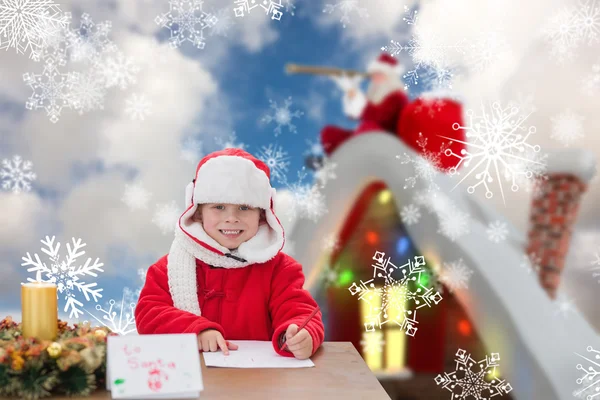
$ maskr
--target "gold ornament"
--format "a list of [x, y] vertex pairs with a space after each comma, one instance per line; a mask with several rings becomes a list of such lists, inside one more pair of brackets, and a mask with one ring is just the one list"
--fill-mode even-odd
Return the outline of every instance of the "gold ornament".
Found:
[[107, 335], [107, 334], [104, 330], [100, 329], [99, 329], [94, 332], [94, 334], [95, 336], [100, 339], [104, 339]]
[[62, 348], [61, 344], [57, 343], [58, 342], [53, 342], [48, 346], [47, 351], [50, 356], [50, 357], [55, 358], [59, 357], [62, 352]]

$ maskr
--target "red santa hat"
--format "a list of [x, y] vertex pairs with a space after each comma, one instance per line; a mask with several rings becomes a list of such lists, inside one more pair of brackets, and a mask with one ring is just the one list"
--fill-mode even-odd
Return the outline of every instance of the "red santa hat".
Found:
[[[198, 163], [194, 179], [187, 185], [185, 196], [186, 208], [177, 223], [175, 237], [168, 256], [168, 272], [169, 288], [175, 307], [201, 316], [197, 295], [196, 280], [196, 258], [212, 266], [226, 268], [240, 268], [256, 263], [263, 263], [275, 257], [283, 248], [285, 241], [284, 229], [274, 212], [274, 197], [277, 191], [270, 185], [270, 170], [265, 163], [243, 150], [235, 148], [230, 148], [207, 155]], [[260, 225], [256, 235], [232, 251], [221, 245], [206, 233], [201, 223], [191, 219], [199, 205], [205, 203], [241, 204], [264, 209], [267, 224]]]
[[384, 52], [380, 54], [378, 58], [374, 60], [368, 65], [367, 70], [368, 73], [380, 72], [389, 75], [399, 75], [403, 73], [404, 69], [400, 64], [397, 59], [389, 54]]

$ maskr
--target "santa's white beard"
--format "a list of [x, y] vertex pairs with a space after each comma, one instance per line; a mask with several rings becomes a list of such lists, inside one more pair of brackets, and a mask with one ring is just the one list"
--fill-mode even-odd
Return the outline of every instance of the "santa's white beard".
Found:
[[366, 97], [370, 102], [374, 104], [378, 104], [385, 99], [385, 97], [391, 93], [404, 88], [404, 84], [397, 75], [391, 75], [384, 81], [379, 83], [375, 83], [371, 81], [367, 89]]

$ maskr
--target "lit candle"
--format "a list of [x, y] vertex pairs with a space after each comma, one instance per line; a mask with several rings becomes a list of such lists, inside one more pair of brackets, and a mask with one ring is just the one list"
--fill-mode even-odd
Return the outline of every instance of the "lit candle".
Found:
[[24, 337], [34, 337], [44, 340], [53, 340], [57, 337], [58, 325], [57, 286], [51, 283], [35, 282], [22, 284], [21, 288], [22, 316], [22, 333]]

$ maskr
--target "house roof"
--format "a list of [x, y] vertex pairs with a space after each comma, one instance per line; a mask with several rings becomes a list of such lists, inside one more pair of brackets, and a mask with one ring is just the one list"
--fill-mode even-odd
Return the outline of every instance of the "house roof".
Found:
[[[579, 362], [575, 354], [598, 340], [598, 336], [580, 313], [576, 311], [569, 315], [568, 323], [556, 319], [556, 306], [543, 290], [535, 277], [520, 266], [524, 258], [525, 234], [518, 231], [507, 221], [509, 232], [507, 240], [501, 244], [490, 243], [485, 232], [490, 221], [504, 220], [502, 215], [464, 190], [452, 190], [455, 182], [448, 176], [440, 174], [434, 180], [456, 211], [469, 213], [471, 217], [470, 232], [454, 241], [438, 233], [438, 217], [433, 213], [422, 212], [421, 222], [406, 227], [414, 244], [429, 260], [448, 261], [463, 259], [466, 265], [474, 271], [467, 289], [455, 290], [455, 294], [465, 309], [489, 352], [500, 352], [500, 364], [503, 376], [512, 386], [515, 399], [569, 399], [581, 374], [574, 366]], [[428, 183], [417, 180], [414, 188], [405, 189], [407, 179], [414, 175], [413, 165], [400, 163], [396, 156], [405, 153], [416, 156], [412, 150], [394, 137], [385, 133], [372, 133], [358, 136], [344, 143], [332, 156], [330, 161], [337, 164], [336, 179], [330, 181], [322, 191], [328, 212], [318, 223], [303, 219], [295, 221], [292, 229], [286, 231], [288, 238], [294, 242], [296, 259], [303, 265], [309, 290], [317, 291], [317, 278], [324, 263], [320, 244], [331, 232], [339, 232], [348, 214], [363, 190], [373, 181], [383, 181], [391, 192], [398, 208], [413, 202], [414, 193], [428, 190]]]

